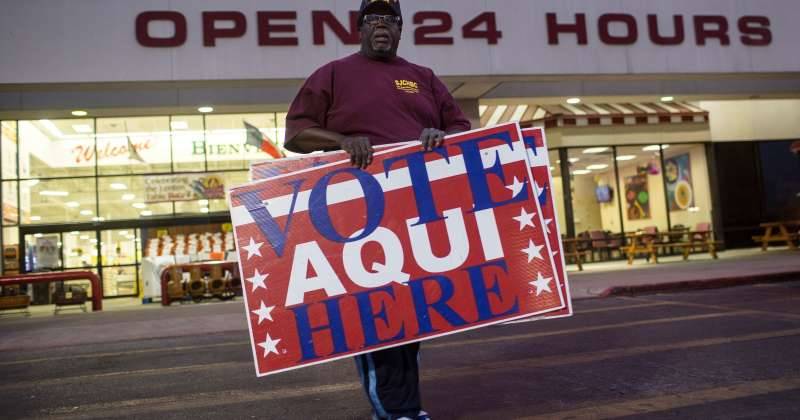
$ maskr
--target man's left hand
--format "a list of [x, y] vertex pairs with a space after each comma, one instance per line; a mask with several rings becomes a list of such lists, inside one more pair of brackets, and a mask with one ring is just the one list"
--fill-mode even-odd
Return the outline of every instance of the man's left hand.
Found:
[[427, 128], [422, 130], [419, 139], [422, 145], [424, 151], [430, 151], [434, 149], [442, 146], [444, 142], [444, 138], [446, 134], [444, 131], [433, 128]]

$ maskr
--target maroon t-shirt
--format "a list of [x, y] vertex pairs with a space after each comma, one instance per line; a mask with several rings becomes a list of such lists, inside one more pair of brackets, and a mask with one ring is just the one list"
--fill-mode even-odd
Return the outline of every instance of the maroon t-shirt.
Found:
[[470, 130], [470, 122], [464, 116], [445, 86], [430, 69], [416, 65], [398, 57], [386, 62], [372, 60], [357, 53], [324, 65], [308, 78], [291, 105], [286, 118], [286, 141], [290, 140], [303, 130], [310, 128], [321, 128], [348, 136], [367, 136], [373, 145], [416, 140], [424, 128], [436, 128], [449, 133]]

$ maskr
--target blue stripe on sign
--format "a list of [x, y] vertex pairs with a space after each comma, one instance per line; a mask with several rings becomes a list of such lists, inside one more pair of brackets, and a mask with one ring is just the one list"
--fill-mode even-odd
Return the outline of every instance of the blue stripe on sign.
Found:
[[368, 375], [369, 379], [369, 396], [372, 401], [375, 408], [377, 412], [380, 417], [389, 417], [378, 397], [377, 392], [377, 385], [376, 374], [374, 365], [371, 354], [367, 353], [365, 356], [367, 360], [369, 369]]

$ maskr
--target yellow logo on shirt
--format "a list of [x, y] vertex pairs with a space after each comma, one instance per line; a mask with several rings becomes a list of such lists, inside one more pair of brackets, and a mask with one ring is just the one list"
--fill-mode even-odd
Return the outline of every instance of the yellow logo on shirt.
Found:
[[419, 93], [418, 83], [413, 81], [405, 80], [395, 80], [394, 82], [397, 89], [404, 92], [414, 94]]

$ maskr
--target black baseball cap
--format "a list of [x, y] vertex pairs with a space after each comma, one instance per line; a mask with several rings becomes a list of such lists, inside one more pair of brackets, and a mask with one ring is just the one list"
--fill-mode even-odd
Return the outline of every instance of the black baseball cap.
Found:
[[391, 14], [401, 18], [401, 25], [402, 23], [402, 17], [399, 0], [362, 0], [359, 12], [358, 22], [359, 26], [363, 23], [364, 16], [367, 14]]

